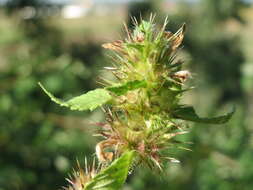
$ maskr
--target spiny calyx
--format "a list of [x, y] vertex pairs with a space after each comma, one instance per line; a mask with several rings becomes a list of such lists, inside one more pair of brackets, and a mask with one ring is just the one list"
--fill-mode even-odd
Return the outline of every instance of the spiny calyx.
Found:
[[[149, 22], [142, 20], [140, 24], [135, 21], [135, 27], [133, 31], [126, 30], [128, 38], [103, 45], [104, 48], [112, 50], [115, 54], [113, 59], [114, 63], [114, 68], [105, 68], [109, 71], [113, 73], [117, 80], [107, 82], [104, 87], [111, 92], [113, 97], [111, 105], [107, 111], [107, 123], [105, 123], [105, 129], [100, 133], [106, 139], [99, 143], [96, 148], [98, 157], [101, 161], [112, 160], [113, 156], [112, 152], [105, 152], [108, 147], [114, 150], [114, 156], [118, 157], [122, 153], [128, 150], [133, 150], [137, 152], [140, 159], [151, 167], [156, 166], [161, 169], [161, 160], [164, 158], [176, 161], [166, 154], [166, 150], [172, 147], [184, 148], [180, 144], [184, 143], [174, 139], [175, 136], [185, 134], [185, 124], [177, 120], [179, 119], [188, 120], [199, 122], [207, 122], [206, 118], [200, 118], [192, 111], [183, 115], [179, 113], [186, 111], [185, 106], [179, 104], [182, 94], [192, 88], [185, 88], [185, 81], [191, 76], [190, 72], [186, 70], [182, 70], [183, 61], [175, 58], [184, 37], [185, 29], [185, 24], [175, 33], [165, 31], [167, 20], [164, 24], [161, 29], [157, 30], [152, 18]], [[233, 111], [227, 115], [223, 116], [223, 121], [220, 117], [214, 118], [209, 118], [210, 123], [222, 123], [227, 121], [232, 115]]]

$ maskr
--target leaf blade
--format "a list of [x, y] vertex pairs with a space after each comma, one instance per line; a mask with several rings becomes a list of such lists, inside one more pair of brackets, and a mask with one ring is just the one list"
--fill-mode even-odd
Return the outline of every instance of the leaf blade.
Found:
[[91, 111], [100, 106], [101, 106], [111, 100], [112, 97], [111, 96], [107, 90], [103, 89], [99, 89], [93, 90], [79, 96], [73, 98], [67, 101], [64, 101], [56, 97], [48, 91], [46, 89], [41, 83], [38, 83], [39, 85], [45, 93], [49, 96], [52, 101], [62, 106], [70, 108], [72, 110], [76, 110], [80, 111], [89, 110]]
[[123, 95], [129, 91], [137, 89], [144, 87], [146, 87], [146, 85], [147, 85], [145, 80], [133, 80], [135, 81], [130, 81], [123, 84], [119, 84], [105, 88], [108, 90], [111, 92], [112, 92], [118, 96]]
[[176, 109], [173, 113], [174, 116], [179, 119], [196, 122], [200, 123], [215, 124], [223, 124], [227, 122], [231, 118], [235, 111], [235, 107], [229, 112], [227, 114], [215, 117], [208, 118], [206, 117], [199, 117], [196, 113], [193, 107], [191, 106], [181, 106], [180, 108]]
[[93, 178], [91, 182], [86, 185], [85, 190], [117, 190], [121, 188], [125, 181], [127, 177], [129, 169], [133, 159], [134, 153], [132, 150], [131, 152], [127, 152], [117, 159], [108, 167], [104, 170], [102, 171]]

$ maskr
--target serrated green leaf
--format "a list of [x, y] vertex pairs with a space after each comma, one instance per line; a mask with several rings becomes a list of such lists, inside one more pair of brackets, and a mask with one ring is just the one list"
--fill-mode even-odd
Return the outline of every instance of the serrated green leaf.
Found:
[[135, 81], [130, 81], [123, 84], [119, 84], [109, 87], [105, 88], [109, 91], [112, 92], [117, 95], [119, 96], [124, 94], [128, 92], [129, 91], [144, 87], [146, 87], [146, 81], [142, 80], [141, 81], [137, 80], [133, 80]]
[[87, 184], [84, 190], [119, 190], [125, 182], [126, 179], [128, 174], [129, 169], [133, 159], [134, 153], [133, 151], [124, 154], [119, 158], [114, 161], [111, 165], [102, 171], [93, 178], [91, 182]]
[[231, 111], [224, 115], [215, 117], [207, 118], [203, 118], [198, 116], [195, 111], [193, 107], [191, 106], [182, 106], [174, 111], [173, 114], [176, 118], [180, 119], [185, 120], [202, 123], [215, 124], [221, 124], [225, 123], [231, 118], [235, 111], [235, 110], [234, 106], [233, 109]]
[[51, 100], [60, 105], [63, 106], [70, 108], [72, 110], [84, 111], [85, 110], [91, 110], [91, 111], [100, 106], [101, 106], [106, 103], [112, 98], [108, 91], [104, 89], [98, 89], [90, 91], [84, 94], [73, 98], [67, 101], [64, 101], [58, 98], [57, 98], [45, 89], [43, 85], [40, 82], [39, 84], [40, 86], [43, 90], [51, 99]]

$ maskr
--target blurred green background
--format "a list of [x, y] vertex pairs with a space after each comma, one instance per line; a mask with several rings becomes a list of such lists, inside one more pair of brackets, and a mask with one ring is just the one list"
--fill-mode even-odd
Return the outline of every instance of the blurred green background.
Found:
[[107, 56], [107, 52], [100, 47], [102, 43], [111, 41], [124, 37], [123, 24], [124, 20], [131, 28], [130, 15], [139, 17], [140, 12], [143, 18], [149, 17], [151, 12], [156, 13], [156, 22], [161, 25], [167, 14], [169, 19], [168, 30], [175, 32], [185, 21], [187, 25], [187, 30], [181, 55], [186, 63], [186, 67], [193, 72], [193, 84], [197, 88], [184, 96], [184, 103], [193, 104], [201, 115], [214, 115], [226, 112], [234, 103], [238, 109], [230, 122], [224, 125], [195, 125], [191, 123], [190, 133], [184, 138], [194, 143], [188, 147], [194, 152], [182, 151], [175, 152], [173, 156], [177, 157], [182, 163], [167, 163], [163, 173], [154, 173], [148, 169], [138, 168], [130, 175], [123, 190], [177, 190], [181, 189], [202, 190], [253, 190], [253, 5], [251, 1], [229, 0], [190, 0], [186, 1], [166, 0], [135, 1], [125, 0], [50, 0], [0, 0], [0, 18], [0, 190], [45, 190], [58, 189], [66, 184], [65, 179], [76, 165], [76, 159], [83, 163], [85, 155], [91, 158], [94, 154], [94, 146], [100, 139], [91, 135], [97, 128], [90, 123], [103, 121], [104, 117], [100, 109], [90, 112], [75, 112], [60, 107], [50, 101], [38, 86], [37, 82], [42, 82], [54, 95], [66, 99], [83, 93], [99, 86], [97, 82], [99, 77], [108, 75], [101, 69], [105, 66], [110, 66], [110, 60]]

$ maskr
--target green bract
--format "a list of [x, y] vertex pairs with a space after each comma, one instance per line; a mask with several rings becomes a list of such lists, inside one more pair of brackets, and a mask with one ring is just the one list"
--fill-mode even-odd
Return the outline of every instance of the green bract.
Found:
[[[105, 138], [96, 145], [96, 155], [100, 164], [102, 165], [101, 171], [93, 177], [86, 178], [85, 182], [81, 183], [81, 189], [90, 190], [116, 190], [120, 188], [125, 180], [130, 166], [134, 163], [142, 163], [151, 168], [157, 168], [162, 171], [164, 161], [168, 160], [173, 162], [178, 161], [170, 156], [167, 150], [172, 147], [185, 149], [182, 142], [174, 139], [175, 136], [186, 134], [185, 125], [181, 120], [214, 124], [221, 124], [227, 122], [234, 113], [234, 109], [225, 115], [212, 118], [202, 118], [197, 115], [193, 107], [180, 105], [179, 102], [183, 93], [193, 88], [185, 87], [185, 82], [192, 74], [188, 71], [182, 69], [183, 61], [177, 58], [177, 53], [183, 40], [185, 29], [185, 24], [175, 33], [165, 31], [167, 20], [164, 24], [161, 29], [157, 29], [153, 22], [153, 17], [148, 21], [143, 21], [139, 24], [135, 22], [135, 29], [132, 31], [126, 30], [128, 37], [124, 40], [119, 40], [115, 42], [104, 44], [103, 47], [114, 51], [114, 62], [115, 68], [106, 68], [114, 75], [117, 80], [107, 82], [114, 85], [106, 85], [102, 88], [91, 91], [67, 101], [63, 101], [55, 97], [50, 93], [40, 84], [45, 93], [55, 102], [63, 106], [68, 107], [73, 110], [92, 110], [100, 106], [105, 105], [106, 122], [101, 125], [102, 129], [99, 134]], [[68, 189], [79, 190], [78, 188], [69, 187]]]
[[133, 159], [134, 153], [135, 152], [127, 152], [110, 164], [110, 166], [105, 169], [98, 174], [86, 185], [85, 190], [111, 190], [120, 189], [124, 183], [126, 179], [128, 174], [128, 170], [129, 170]]

